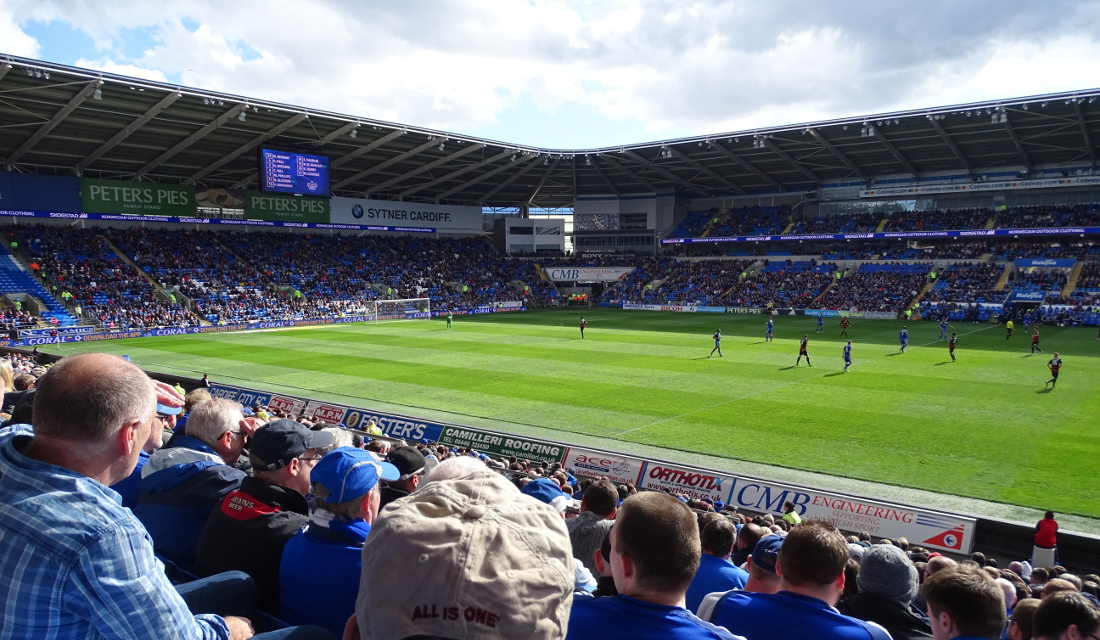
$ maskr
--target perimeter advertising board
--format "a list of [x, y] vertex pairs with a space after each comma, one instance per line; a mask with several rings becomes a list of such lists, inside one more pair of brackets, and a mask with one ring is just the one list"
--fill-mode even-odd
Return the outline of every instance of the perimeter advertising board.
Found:
[[578, 281], [583, 282], [611, 282], [619, 280], [634, 270], [634, 267], [557, 267], [546, 269], [547, 276], [551, 281], [560, 282]]
[[597, 476], [604, 477], [617, 484], [629, 483], [637, 485], [644, 462], [640, 459], [617, 454], [572, 447], [568, 450], [564, 463], [565, 468], [573, 469], [575, 474], [585, 476]]
[[662, 463], [648, 462], [644, 468], [642, 478], [637, 486], [642, 489], [668, 491], [678, 495], [685, 495], [691, 498], [726, 501], [730, 492], [731, 478], [712, 471], [695, 469]]
[[479, 452], [499, 456], [516, 456], [523, 459], [540, 461], [549, 463], [562, 462], [565, 456], [566, 449], [564, 445], [474, 429], [454, 426], [444, 426], [438, 442], [454, 447], [470, 448]]
[[847, 531], [866, 531], [876, 538], [906, 537], [913, 544], [968, 554], [972, 547], [976, 519], [963, 517], [818, 491], [734, 476], [727, 479], [729, 491], [727, 503], [741, 508], [780, 515], [785, 501], [794, 502], [797, 512], [803, 517], [821, 517], [832, 521], [837, 527]]
[[331, 223], [361, 226], [376, 225], [428, 227], [442, 233], [483, 233], [483, 215], [480, 207], [375, 200], [339, 197], [334, 197], [331, 201]]

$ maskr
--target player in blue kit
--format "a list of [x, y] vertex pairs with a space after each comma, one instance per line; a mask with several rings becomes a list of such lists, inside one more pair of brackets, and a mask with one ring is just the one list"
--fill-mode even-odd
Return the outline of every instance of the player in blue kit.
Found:
[[765, 341], [769, 342], [773, 341], [773, 321], [770, 317], [766, 324], [766, 330]]
[[714, 347], [708, 356], [709, 357], [713, 355], [716, 350], [721, 358], [722, 357], [721, 346], [721, 332], [719, 328], [712, 336], [714, 341]]
[[819, 313], [817, 316], [817, 333], [821, 333], [824, 331], [824, 327], [823, 314]]
[[954, 328], [950, 325], [945, 317], [939, 324], [940, 330], [941, 328], [941, 333], [937, 341], [942, 340], [947, 340], [947, 330], [949, 327]]
[[849, 366], [850, 368], [852, 362], [851, 353], [852, 347], [850, 339], [843, 348], [844, 372], [848, 372]]
[[903, 326], [902, 330], [901, 330], [899, 335], [900, 345], [900, 352], [903, 353], [905, 352], [908, 342], [908, 334], [907, 327]]
[[807, 350], [808, 336], [804, 334], [800, 342], [799, 352], [799, 356], [796, 362], [796, 367], [800, 364], [802, 357], [806, 358], [808, 366], [812, 366]]

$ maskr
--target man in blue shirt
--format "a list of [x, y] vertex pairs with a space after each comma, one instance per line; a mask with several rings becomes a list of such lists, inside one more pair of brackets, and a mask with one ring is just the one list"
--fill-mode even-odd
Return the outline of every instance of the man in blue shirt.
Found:
[[769, 342], [773, 341], [773, 321], [770, 317], [766, 324], [766, 330], [765, 341]]
[[907, 326], [903, 326], [899, 334], [900, 348], [900, 352], [904, 353], [908, 343], [908, 335]]
[[721, 332], [719, 328], [713, 335], [714, 345], [715, 345], [708, 357], [712, 356], [716, 350], [721, 358], [722, 357], [721, 346]]
[[730, 562], [729, 557], [732, 552], [736, 535], [736, 531], [732, 523], [724, 518], [708, 522], [701, 531], [701, 542], [702, 554], [700, 558], [700, 565], [687, 591], [685, 607], [696, 614], [701, 601], [708, 593], [744, 588], [749, 573]]
[[821, 333], [824, 331], [824, 327], [823, 314], [819, 313], [817, 315], [817, 333]]
[[946, 317], [941, 320], [939, 324], [940, 330], [941, 328], [941, 333], [937, 341], [942, 340], [947, 340], [947, 331], [948, 327], [953, 327], [948, 322]]
[[685, 595], [699, 565], [700, 539], [695, 516], [685, 504], [668, 494], [659, 491], [634, 494], [623, 502], [611, 532], [611, 569], [619, 594], [607, 597], [574, 596], [566, 640], [606, 639], [610, 635], [638, 640], [682, 640], [703, 638], [732, 640], [736, 637], [725, 629], [704, 622], [685, 608]]
[[[17, 427], [0, 435], [0, 491], [5, 497], [0, 506], [0, 569], [7, 578], [0, 583], [0, 599], [18, 615], [6, 616], [0, 636], [24, 638], [249, 638], [253, 632], [247, 619], [193, 614], [165, 576], [145, 529], [108, 486], [130, 475], [143, 446], [161, 435], [152, 425], [157, 395], [154, 384], [140, 369], [120, 358], [104, 354], [82, 354], [61, 359], [37, 382], [33, 432]], [[161, 388], [162, 402], [183, 403]]]
[[326, 628], [337, 637], [342, 636], [345, 623], [354, 612], [361, 573], [362, 547], [380, 508], [379, 479], [395, 480], [401, 474], [393, 464], [378, 462], [369, 451], [343, 446], [325, 455], [311, 472], [313, 510], [308, 523], [284, 548], [280, 565], [280, 618], [291, 624], [313, 624]]
[[844, 570], [849, 557], [845, 539], [833, 525], [826, 520], [810, 519], [794, 527], [783, 541], [776, 564], [776, 571], [780, 578], [780, 590], [776, 594], [729, 591], [716, 603], [708, 620], [750, 640], [770, 640], [774, 638], [814, 638], [818, 640], [890, 640], [890, 635], [880, 626], [840, 614], [834, 607], [844, 589], [845, 581]]
[[935, 640], [964, 640], [981, 639], [998, 640], [1002, 635], [1006, 622], [1004, 595], [992, 578], [982, 571], [962, 566], [939, 570], [927, 578], [921, 590], [927, 604], [932, 633]]
[[844, 366], [843, 371], [847, 373], [852, 362], [851, 351], [852, 350], [851, 341], [849, 340], [843, 348], [843, 354]]

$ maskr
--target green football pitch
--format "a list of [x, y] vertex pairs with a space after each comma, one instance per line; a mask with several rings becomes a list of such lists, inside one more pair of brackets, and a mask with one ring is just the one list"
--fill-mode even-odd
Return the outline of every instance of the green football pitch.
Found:
[[[289, 330], [210, 334], [64, 345], [64, 353], [83, 350], [126, 354], [147, 369], [197, 376], [207, 371], [213, 380], [458, 423], [490, 425], [505, 432], [530, 427], [556, 431], [556, 439], [570, 443], [572, 433], [595, 437], [608, 449], [630, 442], [1100, 518], [1100, 495], [1093, 488], [1100, 451], [1100, 349], [1096, 329], [1042, 327], [1042, 354], [1029, 355], [1030, 332], [1020, 325], [1008, 341], [1001, 325], [957, 323], [952, 330], [959, 334], [958, 362], [951, 362], [935, 322], [911, 322], [908, 352], [898, 352], [899, 321], [855, 320], [850, 330], [854, 365], [843, 373], [838, 319], [826, 319], [824, 333], [816, 334], [816, 318], [775, 316], [775, 341], [764, 342], [765, 316], [668, 313], [595, 309], [541, 311], [456, 317], [452, 332], [442, 320], [328, 326]], [[1065, 361], [1057, 388], [1049, 390], [1047, 362], [1056, 350]], [[799, 338], [806, 332], [813, 366], [795, 366]], [[710, 357], [712, 332], [722, 329], [723, 357]], [[582, 312], [589, 321], [583, 341], [577, 325]]]

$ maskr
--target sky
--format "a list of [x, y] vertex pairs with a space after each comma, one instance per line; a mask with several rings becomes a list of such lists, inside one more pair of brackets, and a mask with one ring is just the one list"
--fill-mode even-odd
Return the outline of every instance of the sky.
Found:
[[588, 149], [903, 110], [1100, 87], [1100, 1], [1034, 0], [821, 1], [811, 0], [692, 1], [688, 0], [355, 0], [160, 0], [0, 0], [0, 52], [282, 103], [550, 149]]

